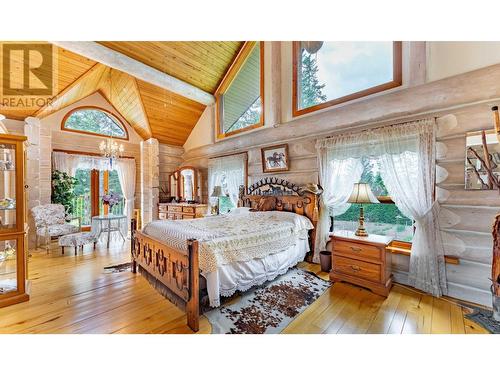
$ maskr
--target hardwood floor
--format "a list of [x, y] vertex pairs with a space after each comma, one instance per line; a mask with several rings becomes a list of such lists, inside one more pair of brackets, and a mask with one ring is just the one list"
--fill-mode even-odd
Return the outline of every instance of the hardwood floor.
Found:
[[[33, 253], [29, 260], [29, 278], [31, 282], [31, 298], [28, 302], [0, 309], [0, 333], [192, 333], [186, 324], [185, 314], [158, 294], [141, 276], [126, 272], [103, 274], [103, 267], [129, 261], [128, 243], [124, 247], [118, 243], [108, 251], [101, 245], [94, 253], [89, 246], [75, 257], [70, 250], [63, 257], [55, 246], [48, 255], [42, 250]], [[364, 289], [349, 284], [337, 283], [285, 329], [283, 333], [486, 333], [485, 329], [464, 318], [464, 310], [454, 302], [425, 295], [396, 284], [387, 300]], [[302, 267], [317, 273], [326, 279], [328, 274], [319, 272], [319, 266], [303, 263]], [[201, 318], [200, 333], [210, 333], [211, 328], [206, 318]]]

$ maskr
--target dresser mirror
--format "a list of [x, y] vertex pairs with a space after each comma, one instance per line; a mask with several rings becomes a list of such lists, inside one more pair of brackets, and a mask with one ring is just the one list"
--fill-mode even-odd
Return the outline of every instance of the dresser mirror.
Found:
[[200, 188], [201, 180], [201, 176], [198, 170], [192, 167], [183, 167], [174, 171], [169, 177], [169, 183], [170, 201], [174, 200], [178, 202], [182, 202], [197, 203], [201, 202]]
[[177, 200], [179, 199], [178, 190], [178, 180], [179, 174], [175, 172], [169, 175], [169, 189], [170, 199], [174, 199]]

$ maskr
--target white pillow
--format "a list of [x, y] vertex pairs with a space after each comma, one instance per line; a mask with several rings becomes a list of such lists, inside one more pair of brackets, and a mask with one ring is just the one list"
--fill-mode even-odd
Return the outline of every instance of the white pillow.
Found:
[[251, 207], [237, 207], [232, 209], [231, 209], [229, 213], [232, 214], [242, 214], [250, 212]]

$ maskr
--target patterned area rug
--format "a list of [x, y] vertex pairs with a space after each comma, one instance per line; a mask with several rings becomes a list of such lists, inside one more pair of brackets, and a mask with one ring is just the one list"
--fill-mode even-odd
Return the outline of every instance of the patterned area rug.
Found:
[[474, 311], [473, 312], [464, 316], [469, 319], [475, 322], [480, 325], [491, 333], [496, 334], [500, 334], [500, 322], [493, 319], [492, 315], [492, 311], [476, 307], [466, 306]]
[[233, 302], [204, 313], [212, 325], [212, 334], [225, 333], [252, 334], [279, 333], [289, 325], [291, 321], [322, 295], [333, 283], [323, 280], [314, 274], [294, 267], [289, 272], [262, 286], [250, 290]]
[[129, 271], [131, 270], [131, 262], [128, 262], [126, 263], [115, 265], [104, 267], [104, 273], [116, 273], [120, 272]]

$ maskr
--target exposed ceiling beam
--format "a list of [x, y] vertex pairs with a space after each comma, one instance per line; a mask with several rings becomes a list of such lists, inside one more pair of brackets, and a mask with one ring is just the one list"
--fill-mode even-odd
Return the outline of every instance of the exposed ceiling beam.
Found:
[[197, 102], [206, 105], [214, 104], [214, 97], [213, 95], [185, 82], [131, 58], [121, 53], [97, 43], [81, 41], [74, 42], [70, 41], [51, 41], [55, 45], [65, 49], [131, 75], [139, 79], [173, 92]]

